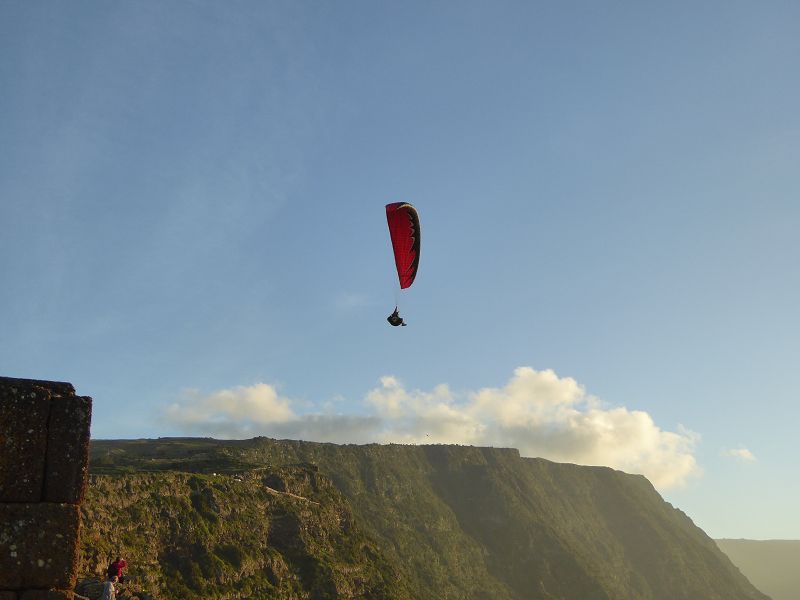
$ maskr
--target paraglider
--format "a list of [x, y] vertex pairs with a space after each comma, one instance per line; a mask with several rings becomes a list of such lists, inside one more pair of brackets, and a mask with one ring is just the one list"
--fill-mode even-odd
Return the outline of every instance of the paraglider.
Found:
[[399, 315], [398, 307], [395, 307], [394, 311], [388, 318], [387, 316], [387, 321], [393, 326], [405, 326], [407, 325]]
[[[419, 263], [421, 234], [418, 212], [410, 203], [397, 202], [386, 205], [386, 214], [399, 282], [401, 290], [410, 287], [416, 278]], [[392, 326], [405, 326], [396, 305], [394, 312], [386, 319]]]

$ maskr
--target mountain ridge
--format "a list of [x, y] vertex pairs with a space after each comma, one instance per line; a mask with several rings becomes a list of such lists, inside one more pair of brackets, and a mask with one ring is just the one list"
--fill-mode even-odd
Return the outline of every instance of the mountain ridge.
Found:
[[[169, 530], [156, 521], [138, 529], [154, 528], [142, 577], [165, 598], [171, 598], [166, 581], [196, 595], [207, 589], [219, 598], [260, 597], [323, 598], [327, 597], [629, 600], [766, 600], [687, 515], [665, 502], [646, 478], [601, 467], [588, 467], [520, 457], [517, 450], [466, 446], [342, 445], [263, 438], [223, 441], [206, 438], [162, 438], [155, 440], [94, 440], [85, 522], [84, 565], [96, 574], [103, 555], [92, 548], [104, 539], [124, 548], [144, 548], [134, 527], [136, 502], [121, 509], [114, 534], [107, 499], [114, 489], [126, 489], [175, 525]], [[247, 560], [226, 562], [224, 556], [235, 544]], [[163, 489], [171, 485], [179, 492], [166, 510]], [[170, 562], [176, 545], [185, 548], [181, 560]], [[258, 505], [261, 524], [247, 510]], [[234, 582], [237, 578], [249, 590], [245, 596]], [[262, 577], [255, 566], [272, 574]], [[188, 564], [207, 565], [193, 570]]]

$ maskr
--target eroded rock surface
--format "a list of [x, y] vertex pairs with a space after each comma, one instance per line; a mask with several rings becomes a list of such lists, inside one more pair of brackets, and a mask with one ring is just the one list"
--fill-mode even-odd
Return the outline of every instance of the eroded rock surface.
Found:
[[78, 544], [80, 529], [80, 505], [85, 493], [88, 476], [88, 462], [91, 410], [91, 398], [78, 396], [70, 383], [0, 377], [0, 600], [51, 600], [72, 599], [78, 570]]

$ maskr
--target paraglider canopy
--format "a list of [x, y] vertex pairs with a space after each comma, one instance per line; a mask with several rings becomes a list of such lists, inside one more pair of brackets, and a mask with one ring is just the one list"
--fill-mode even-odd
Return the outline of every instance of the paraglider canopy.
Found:
[[416, 210], [411, 204], [399, 202], [386, 205], [387, 221], [391, 238], [398, 276], [401, 290], [411, 286], [416, 276], [419, 262], [421, 234], [418, 214]]

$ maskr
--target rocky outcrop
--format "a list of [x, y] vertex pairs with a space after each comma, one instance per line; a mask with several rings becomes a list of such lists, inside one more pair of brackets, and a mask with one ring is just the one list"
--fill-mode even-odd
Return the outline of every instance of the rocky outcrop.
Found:
[[77, 396], [72, 385], [68, 383], [0, 377], [0, 591], [0, 600], [49, 600], [72, 599], [78, 570], [78, 548], [80, 528], [79, 507], [84, 497], [87, 485], [91, 398]]

